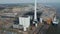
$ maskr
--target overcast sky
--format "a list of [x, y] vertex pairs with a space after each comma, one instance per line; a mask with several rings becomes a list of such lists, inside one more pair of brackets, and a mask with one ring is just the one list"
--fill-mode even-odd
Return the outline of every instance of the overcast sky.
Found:
[[[0, 4], [9, 3], [33, 3], [35, 1], [33, 0], [0, 0]], [[38, 3], [60, 3], [60, 0], [37, 0]]]

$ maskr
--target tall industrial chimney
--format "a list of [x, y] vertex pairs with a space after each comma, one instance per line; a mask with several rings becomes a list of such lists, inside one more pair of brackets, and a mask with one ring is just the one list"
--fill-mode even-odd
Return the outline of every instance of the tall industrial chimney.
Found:
[[37, 28], [37, 0], [35, 0], [34, 5], [35, 3], [35, 6], [34, 11], [35, 9], [34, 14], [34, 18], [33, 25], [34, 23]]

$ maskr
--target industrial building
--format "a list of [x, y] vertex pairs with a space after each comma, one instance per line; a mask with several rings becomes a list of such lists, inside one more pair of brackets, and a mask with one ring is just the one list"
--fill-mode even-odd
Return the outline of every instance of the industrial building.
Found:
[[28, 30], [26, 29], [29, 28], [30, 24], [30, 17], [28, 16], [26, 17], [19, 17], [19, 24], [15, 25], [17, 24], [13, 25], [13, 28], [22, 29], [24, 29], [24, 31]]

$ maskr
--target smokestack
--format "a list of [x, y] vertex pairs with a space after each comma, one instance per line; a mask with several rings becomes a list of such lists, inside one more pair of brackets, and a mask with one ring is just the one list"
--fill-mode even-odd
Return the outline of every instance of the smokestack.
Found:
[[34, 16], [34, 20], [37, 20], [37, 9], [36, 11], [37, 7], [37, 0], [35, 0], [35, 7]]
[[37, 0], [35, 0], [34, 5], [35, 3], [35, 7], [34, 11], [35, 9], [34, 14], [34, 18], [33, 25], [34, 23], [37, 28]]

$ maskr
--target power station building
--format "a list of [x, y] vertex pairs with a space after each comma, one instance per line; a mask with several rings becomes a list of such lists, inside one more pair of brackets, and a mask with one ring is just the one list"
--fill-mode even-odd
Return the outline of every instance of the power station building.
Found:
[[27, 27], [28, 29], [30, 25], [30, 16], [25, 16], [27, 17], [19, 17], [19, 24], [15, 24], [14, 23], [13, 28], [22, 29], [25, 31], [27, 31]]
[[23, 25], [23, 28], [25, 32], [27, 29], [30, 25], [30, 17], [28, 16], [26, 17], [19, 17], [19, 25]]

